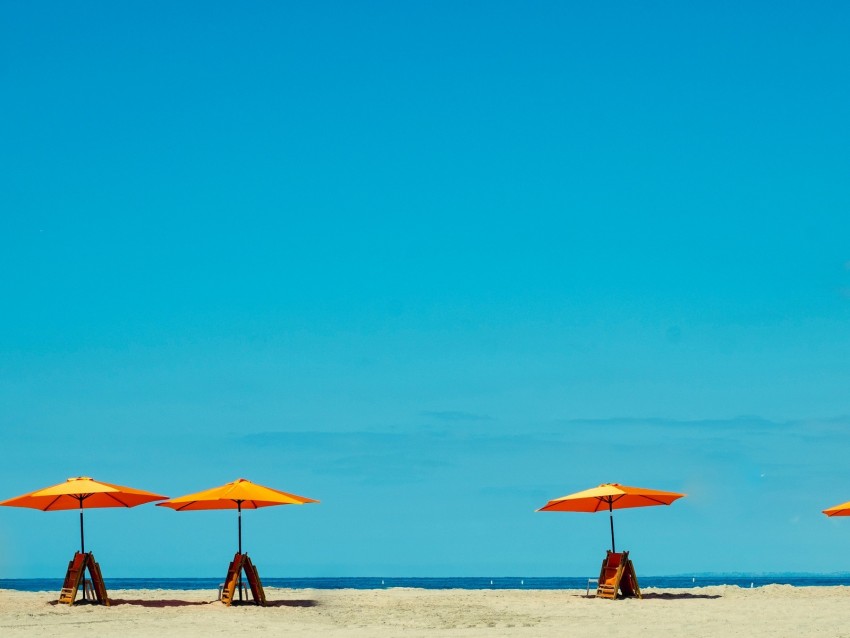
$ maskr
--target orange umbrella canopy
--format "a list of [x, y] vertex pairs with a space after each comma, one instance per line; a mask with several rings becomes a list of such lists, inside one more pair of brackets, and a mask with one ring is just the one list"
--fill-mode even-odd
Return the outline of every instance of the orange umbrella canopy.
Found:
[[81, 552], [85, 554], [83, 515], [83, 508], [131, 507], [158, 500], [168, 499], [168, 497], [133, 488], [100, 482], [88, 477], [72, 477], [62, 483], [0, 502], [2, 506], [26, 507], [46, 511], [80, 509], [80, 517]]
[[228, 509], [238, 509], [238, 552], [242, 554], [242, 528], [241, 523], [242, 509], [255, 509], [268, 506], [313, 503], [319, 503], [317, 500], [284, 492], [256, 484], [242, 477], [230, 483], [204, 491], [179, 497], [157, 504], [178, 511]]
[[637, 487], [626, 486], [614, 483], [609, 483], [593, 488], [551, 500], [538, 511], [597, 512], [601, 510], [609, 510], [612, 546], [612, 551], [615, 551], [614, 531], [612, 510], [648, 506], [667, 505], [686, 495], [679, 493], [669, 492]]
[[224, 509], [253, 509], [270, 506], [292, 504], [318, 503], [319, 501], [306, 497], [296, 495], [255, 484], [242, 477], [234, 481], [221, 486], [204, 491], [179, 497], [157, 504], [159, 506], [169, 507], [178, 511]]
[[850, 516], [850, 501], [834, 506], [823, 511], [823, 513], [830, 517], [837, 516]]
[[602, 510], [621, 509], [637, 507], [660, 505], [668, 505], [679, 498], [684, 497], [684, 494], [621, 485], [614, 483], [609, 483], [593, 488], [551, 500], [544, 506], [536, 511], [553, 511], [596, 512]]
[[45, 511], [91, 508], [120, 507], [132, 507], [153, 501], [167, 499], [168, 497], [133, 488], [100, 482], [88, 477], [68, 478], [65, 482], [0, 502], [2, 506], [28, 507]]

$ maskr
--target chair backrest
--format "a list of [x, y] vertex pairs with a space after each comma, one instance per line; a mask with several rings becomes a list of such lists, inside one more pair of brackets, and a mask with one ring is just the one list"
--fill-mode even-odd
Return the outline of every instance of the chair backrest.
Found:
[[618, 568], [620, 564], [625, 562], [628, 558], [628, 552], [616, 553], [609, 550], [607, 553], [607, 558], [606, 565], [610, 568]]
[[616, 553], [608, 550], [600, 575], [600, 583], [614, 584], [618, 585], [622, 576], [624, 566], [628, 564], [628, 552]]

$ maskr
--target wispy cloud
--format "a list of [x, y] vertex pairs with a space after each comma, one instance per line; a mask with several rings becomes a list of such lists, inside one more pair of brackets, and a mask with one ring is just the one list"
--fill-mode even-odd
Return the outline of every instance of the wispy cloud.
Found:
[[492, 416], [459, 411], [424, 411], [419, 414], [424, 416], [442, 421], [452, 422], [465, 421], [474, 421], [479, 422], [496, 420]]
[[451, 427], [385, 431], [322, 431], [271, 431], [246, 434], [237, 438], [236, 442], [253, 450], [252, 454], [268, 453], [280, 461], [294, 467], [307, 468], [316, 473], [344, 476], [350, 481], [365, 483], [389, 480], [406, 483], [432, 480], [436, 474], [454, 469], [465, 472], [476, 466], [502, 466], [516, 455], [524, 456], [544, 448], [551, 435], [532, 433], [498, 433], [458, 431]]
[[437, 469], [448, 465], [447, 453], [442, 447], [440, 433], [424, 431], [412, 432], [363, 431], [345, 432], [333, 432], [294, 431], [290, 432], [260, 432], [241, 436], [240, 442], [258, 450], [271, 452], [283, 462], [295, 467], [306, 467], [319, 474], [342, 476], [349, 482], [368, 483], [391, 481], [395, 483], [408, 483], [425, 481]]
[[776, 421], [755, 416], [693, 421], [655, 418], [635, 419], [564, 420], [535, 426], [500, 424], [498, 428], [419, 427], [364, 431], [271, 431], [246, 434], [238, 438], [238, 445], [250, 447], [251, 454], [276, 463], [361, 484], [463, 482], [464, 488], [492, 494], [525, 490], [538, 496], [543, 492], [551, 496], [601, 482], [618, 481], [693, 492], [694, 499], [735, 492], [743, 484], [752, 492], [750, 498], [800, 497], [820, 484], [834, 486], [835, 494], [824, 494], [826, 503], [842, 498], [839, 478], [850, 478], [843, 468], [848, 449], [849, 418]]

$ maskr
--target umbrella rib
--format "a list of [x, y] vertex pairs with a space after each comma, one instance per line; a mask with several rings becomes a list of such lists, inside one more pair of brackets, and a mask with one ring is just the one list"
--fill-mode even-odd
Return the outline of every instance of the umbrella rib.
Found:
[[663, 501], [652, 497], [647, 495], [642, 495], [645, 499], [649, 500], [661, 505], [668, 505], [671, 503], [667, 503]]
[[[616, 496], [599, 497], [598, 499], [600, 504], [603, 503], [609, 503], [612, 505], [622, 498], [626, 496], [626, 494], [622, 494], [615, 497]], [[645, 499], [654, 503], [661, 505], [668, 505], [670, 504], [658, 499], [644, 494], [639, 495]], [[595, 511], [599, 511], [598, 505]]]
[[130, 506], [122, 501], [111, 493], [106, 492], [105, 494], [111, 498], [116, 501], [124, 507], [125, 507], [129, 508]]
[[191, 501], [177, 508], [176, 509], [175, 511], [181, 511], [193, 504], [197, 502], [198, 501]]
[[61, 495], [54, 497], [54, 499], [44, 508], [44, 511], [48, 511], [61, 497]]
[[601, 507], [604, 503], [606, 505], [614, 503], [614, 499], [610, 496], [606, 496], [604, 497], [597, 497], [598, 504], [594, 510], [594, 512], [601, 511]]
[[82, 509], [82, 501], [93, 494], [60, 494], [55, 497], [42, 511], [48, 511], [56, 502], [60, 500], [62, 496], [69, 496], [80, 501], [80, 506]]

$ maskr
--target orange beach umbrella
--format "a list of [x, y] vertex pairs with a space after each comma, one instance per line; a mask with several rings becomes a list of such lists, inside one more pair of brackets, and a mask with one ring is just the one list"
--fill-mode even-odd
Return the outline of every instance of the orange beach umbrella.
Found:
[[255, 484], [242, 477], [230, 483], [204, 491], [179, 497], [162, 502], [156, 505], [172, 508], [177, 511], [232, 509], [238, 509], [238, 525], [239, 553], [242, 554], [242, 528], [241, 523], [242, 509], [256, 509], [262, 507], [281, 505], [315, 503], [319, 501], [306, 497], [296, 495]]
[[168, 497], [137, 489], [97, 481], [89, 477], [68, 478], [65, 482], [0, 502], [2, 506], [26, 507], [46, 511], [80, 509], [80, 525], [81, 553], [85, 553], [83, 517], [83, 508], [131, 507], [158, 500], [168, 499]]
[[850, 501], [834, 506], [823, 511], [823, 513], [829, 517], [838, 516], [850, 516]]
[[608, 483], [586, 490], [551, 500], [537, 511], [597, 512], [601, 510], [609, 510], [612, 546], [612, 552], [615, 551], [613, 516], [613, 509], [621, 509], [646, 506], [667, 505], [686, 495], [683, 494], [621, 485], [614, 483]]

